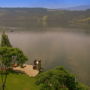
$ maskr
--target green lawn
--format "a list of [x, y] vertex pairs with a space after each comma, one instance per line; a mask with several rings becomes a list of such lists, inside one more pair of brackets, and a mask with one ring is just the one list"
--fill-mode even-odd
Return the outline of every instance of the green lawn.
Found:
[[[35, 76], [34, 78], [32, 78], [30, 77], [25, 74], [17, 73], [10, 73], [8, 76], [6, 84], [6, 86], [5, 90], [40, 90], [40, 87], [35, 84], [36, 80]], [[84, 88], [88, 88], [88, 87], [80, 83], [79, 87], [83, 87], [83, 90], [88, 90], [90, 89], [86, 89]], [[1, 90], [1, 76], [0, 78], [0, 90]]]
[[5, 90], [39, 90], [39, 87], [35, 85], [36, 78], [32, 78], [27, 76], [28, 75], [22, 74], [15, 74], [11, 73], [13, 74], [9, 74], [7, 79], [6, 88]]

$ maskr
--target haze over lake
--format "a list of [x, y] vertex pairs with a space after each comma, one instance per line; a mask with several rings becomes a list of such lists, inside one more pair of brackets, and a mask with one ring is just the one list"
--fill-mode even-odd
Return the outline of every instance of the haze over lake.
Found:
[[[43, 65], [42, 65], [45, 69], [49, 69], [53, 67], [61, 65], [67, 68], [71, 71], [77, 75], [78, 79], [79, 79], [85, 83], [89, 84], [90, 85], [90, 53], [90, 35], [85, 33], [71, 32], [64, 32], [63, 33], [63, 28], [59, 33], [59, 31], [55, 32], [56, 31], [38, 32], [21, 31], [19, 32], [7, 32], [8, 35], [11, 42], [13, 46], [19, 48], [23, 50], [26, 56], [28, 56], [29, 59], [27, 63], [29, 64], [33, 64], [33, 61], [38, 58], [40, 58], [42, 61]], [[68, 30], [66, 29], [64, 29], [64, 30]]]

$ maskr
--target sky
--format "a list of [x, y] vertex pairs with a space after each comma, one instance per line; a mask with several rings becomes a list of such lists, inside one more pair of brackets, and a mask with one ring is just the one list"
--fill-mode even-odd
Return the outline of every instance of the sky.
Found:
[[77, 6], [82, 5], [90, 5], [90, 0], [0, 0], [0, 7], [39, 7], [52, 8], [64, 8]]

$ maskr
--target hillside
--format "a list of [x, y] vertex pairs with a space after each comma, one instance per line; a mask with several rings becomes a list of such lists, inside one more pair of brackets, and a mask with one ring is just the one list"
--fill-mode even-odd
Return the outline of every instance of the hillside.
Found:
[[[3, 29], [7, 29], [5, 28], [13, 30], [15, 29], [16, 30], [20, 29], [18, 30], [22, 29], [21, 30], [25, 28], [25, 29], [28, 28], [26, 29], [41, 27], [67, 27], [78, 28], [82, 28], [86, 29], [90, 28], [90, 21], [89, 19], [87, 23], [87, 17], [88, 19], [90, 16], [90, 10], [82, 11], [76, 11], [60, 10], [53, 9], [39, 8], [0, 8], [0, 28]], [[85, 20], [84, 23], [80, 22], [78, 23], [75, 23], [79, 21], [77, 20], [81, 21], [80, 20], [82, 21], [84, 18], [84, 21], [86, 18], [86, 22]]]
[[68, 10], [85, 10], [90, 9], [90, 5], [79, 5], [81, 6], [77, 6], [68, 8]]

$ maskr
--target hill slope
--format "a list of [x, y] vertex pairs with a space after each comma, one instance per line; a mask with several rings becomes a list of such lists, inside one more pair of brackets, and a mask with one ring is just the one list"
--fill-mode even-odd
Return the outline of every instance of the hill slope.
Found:
[[80, 20], [83, 21], [81, 20], [86, 19], [90, 17], [90, 10], [82, 11], [75, 11], [61, 10], [57, 10], [42, 8], [0, 8], [0, 27], [1, 29], [18, 30], [18, 29], [20, 30], [24, 29], [28, 28], [26, 29], [41, 27], [66, 27], [81, 28], [90, 28], [90, 24], [89, 20], [87, 24], [87, 21], [84, 21], [84, 23], [81, 22], [77, 23], [79, 19]]
[[90, 5], [79, 5], [81, 6], [71, 7], [67, 9], [69, 10], [85, 10], [90, 9]]

